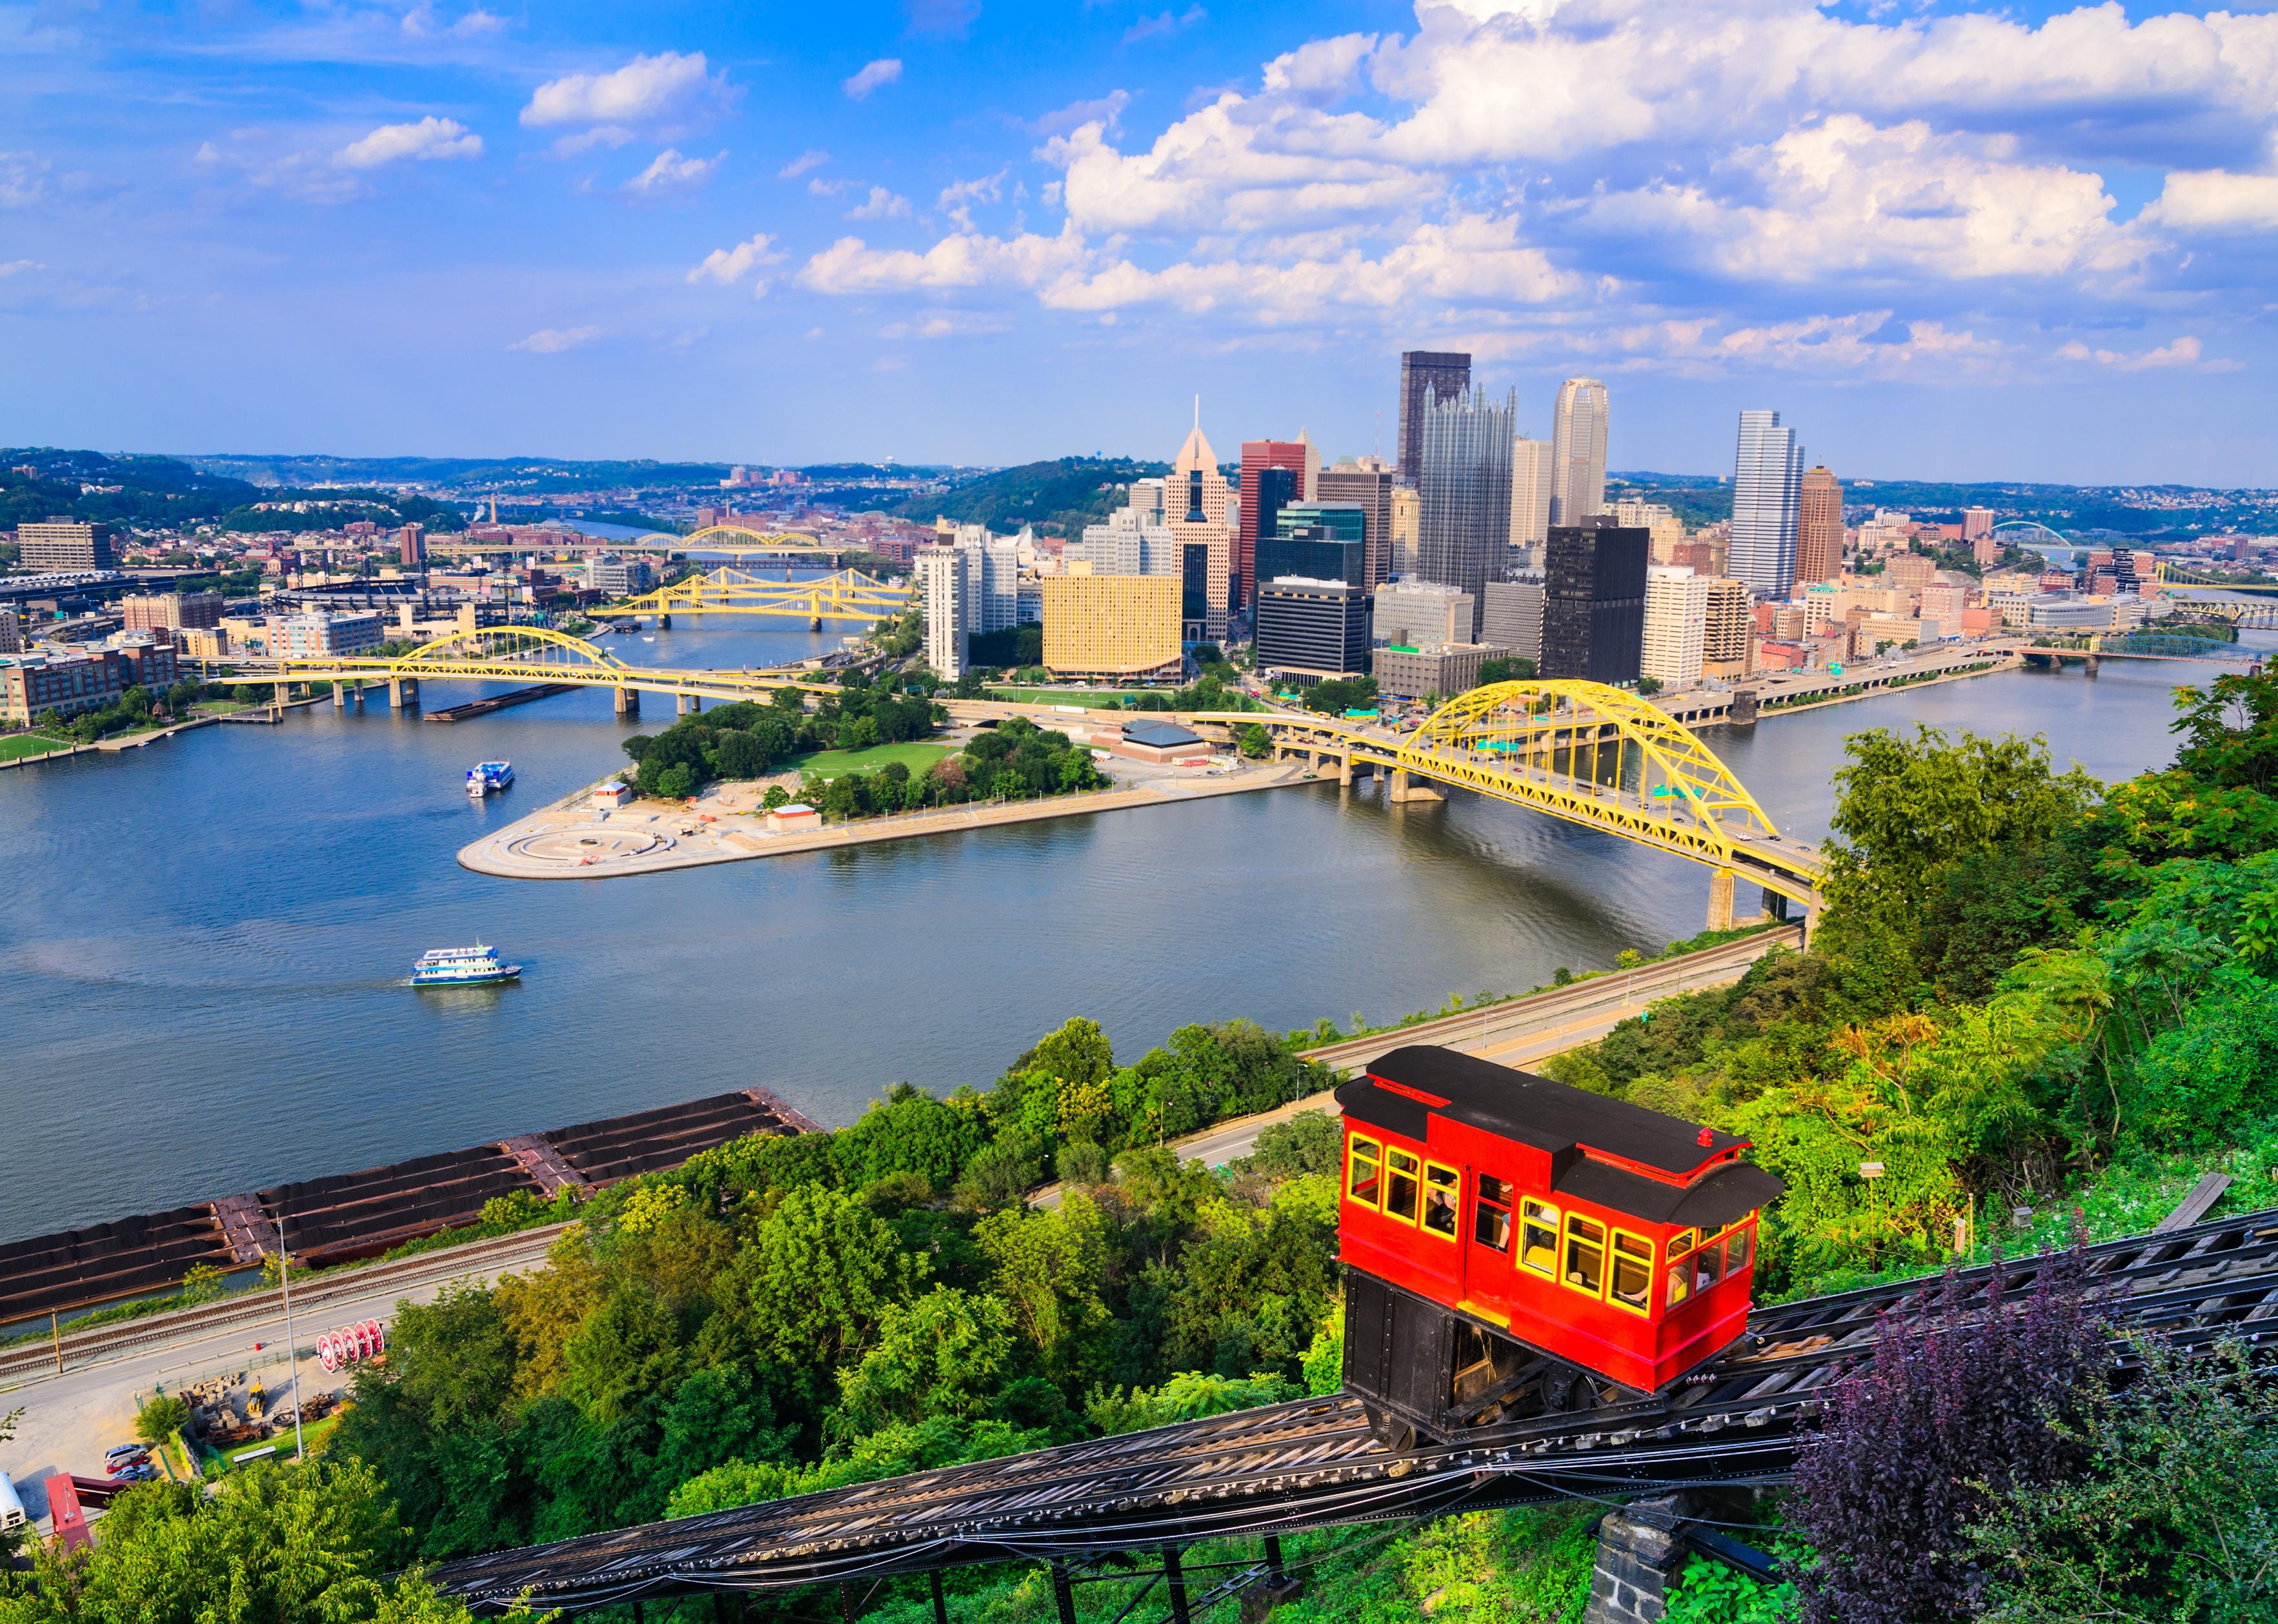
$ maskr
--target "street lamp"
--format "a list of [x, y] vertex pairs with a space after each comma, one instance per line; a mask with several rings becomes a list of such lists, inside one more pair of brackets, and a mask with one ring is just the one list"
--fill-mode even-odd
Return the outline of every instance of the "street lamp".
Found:
[[279, 1242], [279, 1252], [280, 1282], [283, 1296], [294, 1419], [296, 1460], [305, 1461], [302, 1397], [298, 1379], [297, 1346], [293, 1330], [289, 1287], [289, 1258], [280, 1213], [275, 1220]]

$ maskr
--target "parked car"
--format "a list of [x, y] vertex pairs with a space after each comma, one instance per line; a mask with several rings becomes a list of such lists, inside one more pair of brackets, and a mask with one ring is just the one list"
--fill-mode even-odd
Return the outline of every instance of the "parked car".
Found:
[[105, 1452], [104, 1461], [107, 1469], [123, 1464], [147, 1460], [149, 1452], [149, 1446], [139, 1443], [115, 1446]]
[[125, 1483], [146, 1481], [157, 1478], [157, 1468], [146, 1460], [125, 1464], [111, 1468], [108, 1475], [113, 1482]]

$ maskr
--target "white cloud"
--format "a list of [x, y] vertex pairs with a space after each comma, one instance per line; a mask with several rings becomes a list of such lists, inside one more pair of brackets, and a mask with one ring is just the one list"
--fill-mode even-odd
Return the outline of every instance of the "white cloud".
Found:
[[1117, 129], [1121, 113], [1133, 100], [1130, 93], [1119, 88], [1104, 97], [1076, 102], [1036, 118], [1025, 127], [1039, 136], [1063, 133], [1089, 123], [1098, 123], [1110, 132]]
[[592, 325], [583, 325], [568, 329], [541, 329], [506, 347], [510, 351], [545, 355], [557, 354], [580, 347], [600, 336], [602, 329]]
[[936, 291], [990, 287], [1034, 287], [1079, 265], [1085, 255], [1084, 246], [1072, 232], [1051, 239], [1026, 233], [1008, 240], [962, 233], [942, 240], [923, 254], [905, 250], [872, 250], [860, 238], [846, 236], [811, 258], [797, 276], [801, 285], [821, 294]]
[[809, 179], [806, 189], [810, 195], [824, 197], [836, 196], [857, 183], [845, 179], [828, 179], [816, 176]]
[[646, 170], [625, 182], [621, 189], [631, 193], [652, 195], [697, 189], [707, 182], [727, 155], [724, 150], [709, 159], [684, 156], [675, 149], [668, 148], [660, 152]]
[[2203, 172], [2171, 172], [2166, 176], [2161, 194], [2144, 211], [2144, 218], [2181, 230], [2218, 233], [2278, 230], [2278, 175], [2208, 171]]
[[579, 124], [638, 126], [677, 120], [691, 113], [700, 98], [716, 95], [719, 84], [709, 76], [705, 54], [667, 51], [655, 56], [638, 55], [623, 66], [605, 74], [576, 73], [541, 84], [519, 115], [523, 126], [541, 128]]
[[505, 19], [476, 6], [447, 24], [440, 20], [435, 6], [424, 1], [404, 14], [401, 26], [401, 33], [412, 39], [443, 39], [463, 40], [481, 37], [502, 32], [508, 25]]
[[18, 275], [42, 271], [47, 268], [43, 263], [27, 258], [21, 258], [0, 263], [0, 279], [5, 279]]
[[828, 163], [829, 158], [829, 153], [820, 149], [808, 149], [784, 165], [777, 172], [777, 179], [786, 180], [792, 179]]
[[334, 161], [341, 166], [355, 169], [372, 169], [400, 161], [425, 161], [478, 158], [485, 151], [482, 139], [455, 120], [429, 115], [416, 122], [381, 126], [336, 152]]
[[618, 126], [600, 126], [588, 130], [560, 137], [550, 147], [551, 153], [559, 157], [572, 156], [598, 148], [620, 149], [636, 139], [635, 131]]
[[1151, 17], [1143, 15], [1128, 29], [1123, 36], [1123, 43], [1129, 44], [1150, 38], [1169, 35], [1206, 21], [1207, 13], [1200, 4], [1189, 6], [1184, 13], [1175, 14], [1168, 10]]
[[879, 336], [891, 340], [944, 339], [954, 337], [984, 336], [1010, 331], [1011, 322], [1002, 315], [959, 310], [946, 310], [931, 314], [922, 318], [893, 323], [879, 329]]
[[[783, 262], [784, 255], [768, 233], [759, 233], [731, 248], [713, 250], [701, 263], [688, 272], [685, 279], [691, 285], [707, 281], [730, 286], [767, 266]], [[763, 295], [768, 285], [763, 277], [756, 281], [754, 297]]]
[[47, 194], [50, 164], [34, 155], [27, 152], [0, 151], [0, 207], [27, 207], [42, 200]]
[[[2200, 339], [2185, 334], [2164, 345], [2139, 353], [2126, 353], [2106, 348], [2093, 348], [2079, 339], [2069, 340], [2055, 352], [2059, 359], [2092, 362], [2099, 366], [2126, 372], [2179, 367], [2201, 367], [2204, 349]], [[2203, 370], [2228, 370], [2236, 363], [2208, 362]]]
[[842, 89], [848, 97], [858, 100], [867, 99], [875, 89], [898, 81], [903, 71], [900, 59], [888, 58], [872, 61], [842, 82]]
[[909, 217], [911, 210], [907, 200], [883, 187], [874, 186], [869, 188], [867, 200], [848, 211], [846, 218], [860, 220], [879, 220]]

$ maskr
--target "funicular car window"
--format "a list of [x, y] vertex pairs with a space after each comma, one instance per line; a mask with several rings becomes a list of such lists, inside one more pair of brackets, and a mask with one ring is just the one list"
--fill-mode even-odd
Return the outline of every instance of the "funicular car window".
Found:
[[1592, 1219], [1569, 1214], [1567, 1223], [1563, 1284], [1593, 1296], [1603, 1295], [1605, 1228]]
[[1381, 1147], [1379, 1142], [1356, 1135], [1351, 1140], [1347, 1187], [1348, 1199], [1358, 1204], [1373, 1209], [1380, 1205], [1382, 1192], [1380, 1165]]
[[1519, 1264], [1547, 1277], [1556, 1278], [1560, 1215], [1556, 1208], [1530, 1199], [1524, 1203]]
[[1458, 1232], [1458, 1210], [1460, 1196], [1460, 1176], [1456, 1170], [1438, 1163], [1427, 1163], [1422, 1225], [1426, 1231], [1454, 1241]]
[[1511, 1193], [1508, 1181], [1490, 1175], [1479, 1175], [1477, 1180], [1473, 1235], [1476, 1243], [1503, 1253], [1510, 1247], [1511, 1227], [1510, 1202]]
[[1649, 1311], [1653, 1254], [1652, 1243], [1641, 1237], [1617, 1230], [1613, 1235], [1613, 1254], [1609, 1291], [1609, 1300], [1617, 1305], [1642, 1314]]
[[1726, 1272], [1732, 1273], [1748, 1266], [1751, 1261], [1755, 1231], [1754, 1225], [1744, 1221], [1742, 1225], [1731, 1233], [1726, 1241]]
[[1724, 1277], [1724, 1245], [1721, 1239], [1705, 1241], [1695, 1248], [1686, 1261], [1693, 1272], [1695, 1292], [1706, 1291], [1719, 1282]]
[[1420, 1161], [1415, 1155], [1395, 1148], [1387, 1150], [1385, 1211], [1387, 1216], [1411, 1224], [1417, 1223], [1419, 1192]]

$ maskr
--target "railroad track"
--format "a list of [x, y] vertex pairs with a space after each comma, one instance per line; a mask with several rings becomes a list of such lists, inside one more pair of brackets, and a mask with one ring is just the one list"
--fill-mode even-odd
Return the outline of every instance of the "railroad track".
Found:
[[[1611, 1497], [1719, 1483], [1777, 1481], [1791, 1470], [1796, 1425], [1817, 1410], [1833, 1384], [1870, 1354], [1878, 1319], [1937, 1283], [1919, 1280], [1763, 1308], [1753, 1316], [1748, 1338], [1670, 1395], [1503, 1424], [1451, 1445], [1398, 1455], [1372, 1437], [1357, 1401], [1340, 1393], [1136, 1433], [455, 1562], [431, 1577], [478, 1612], [501, 1613], [526, 1592], [537, 1605], [575, 1612], [649, 1597], [786, 1589], [996, 1561], [1077, 1559], [1216, 1536], [1271, 1534], [1572, 1496]], [[2087, 1261], [2113, 1298], [2114, 1317], [2190, 1346], [2229, 1334], [2259, 1341], [2278, 1330], [2278, 1212], [2263, 1212], [2090, 1247]], [[2005, 1276], [2010, 1296], [2028, 1290], [2054, 1259], [2012, 1262]], [[1965, 1307], [1983, 1306], [1993, 1271], [1980, 1268], [1959, 1275]]]
[[[316, 1317], [327, 1302], [495, 1267], [504, 1262], [540, 1260], [566, 1225], [554, 1224], [398, 1260], [316, 1277], [294, 1287], [293, 1306], [296, 1318], [305, 1313]], [[235, 1325], [264, 1323], [281, 1317], [281, 1294], [274, 1290], [236, 1293], [215, 1302], [62, 1336], [59, 1349], [65, 1369], [80, 1368], [126, 1353]], [[41, 1339], [0, 1351], [0, 1389], [20, 1385], [56, 1373], [58, 1352], [54, 1341]]]

